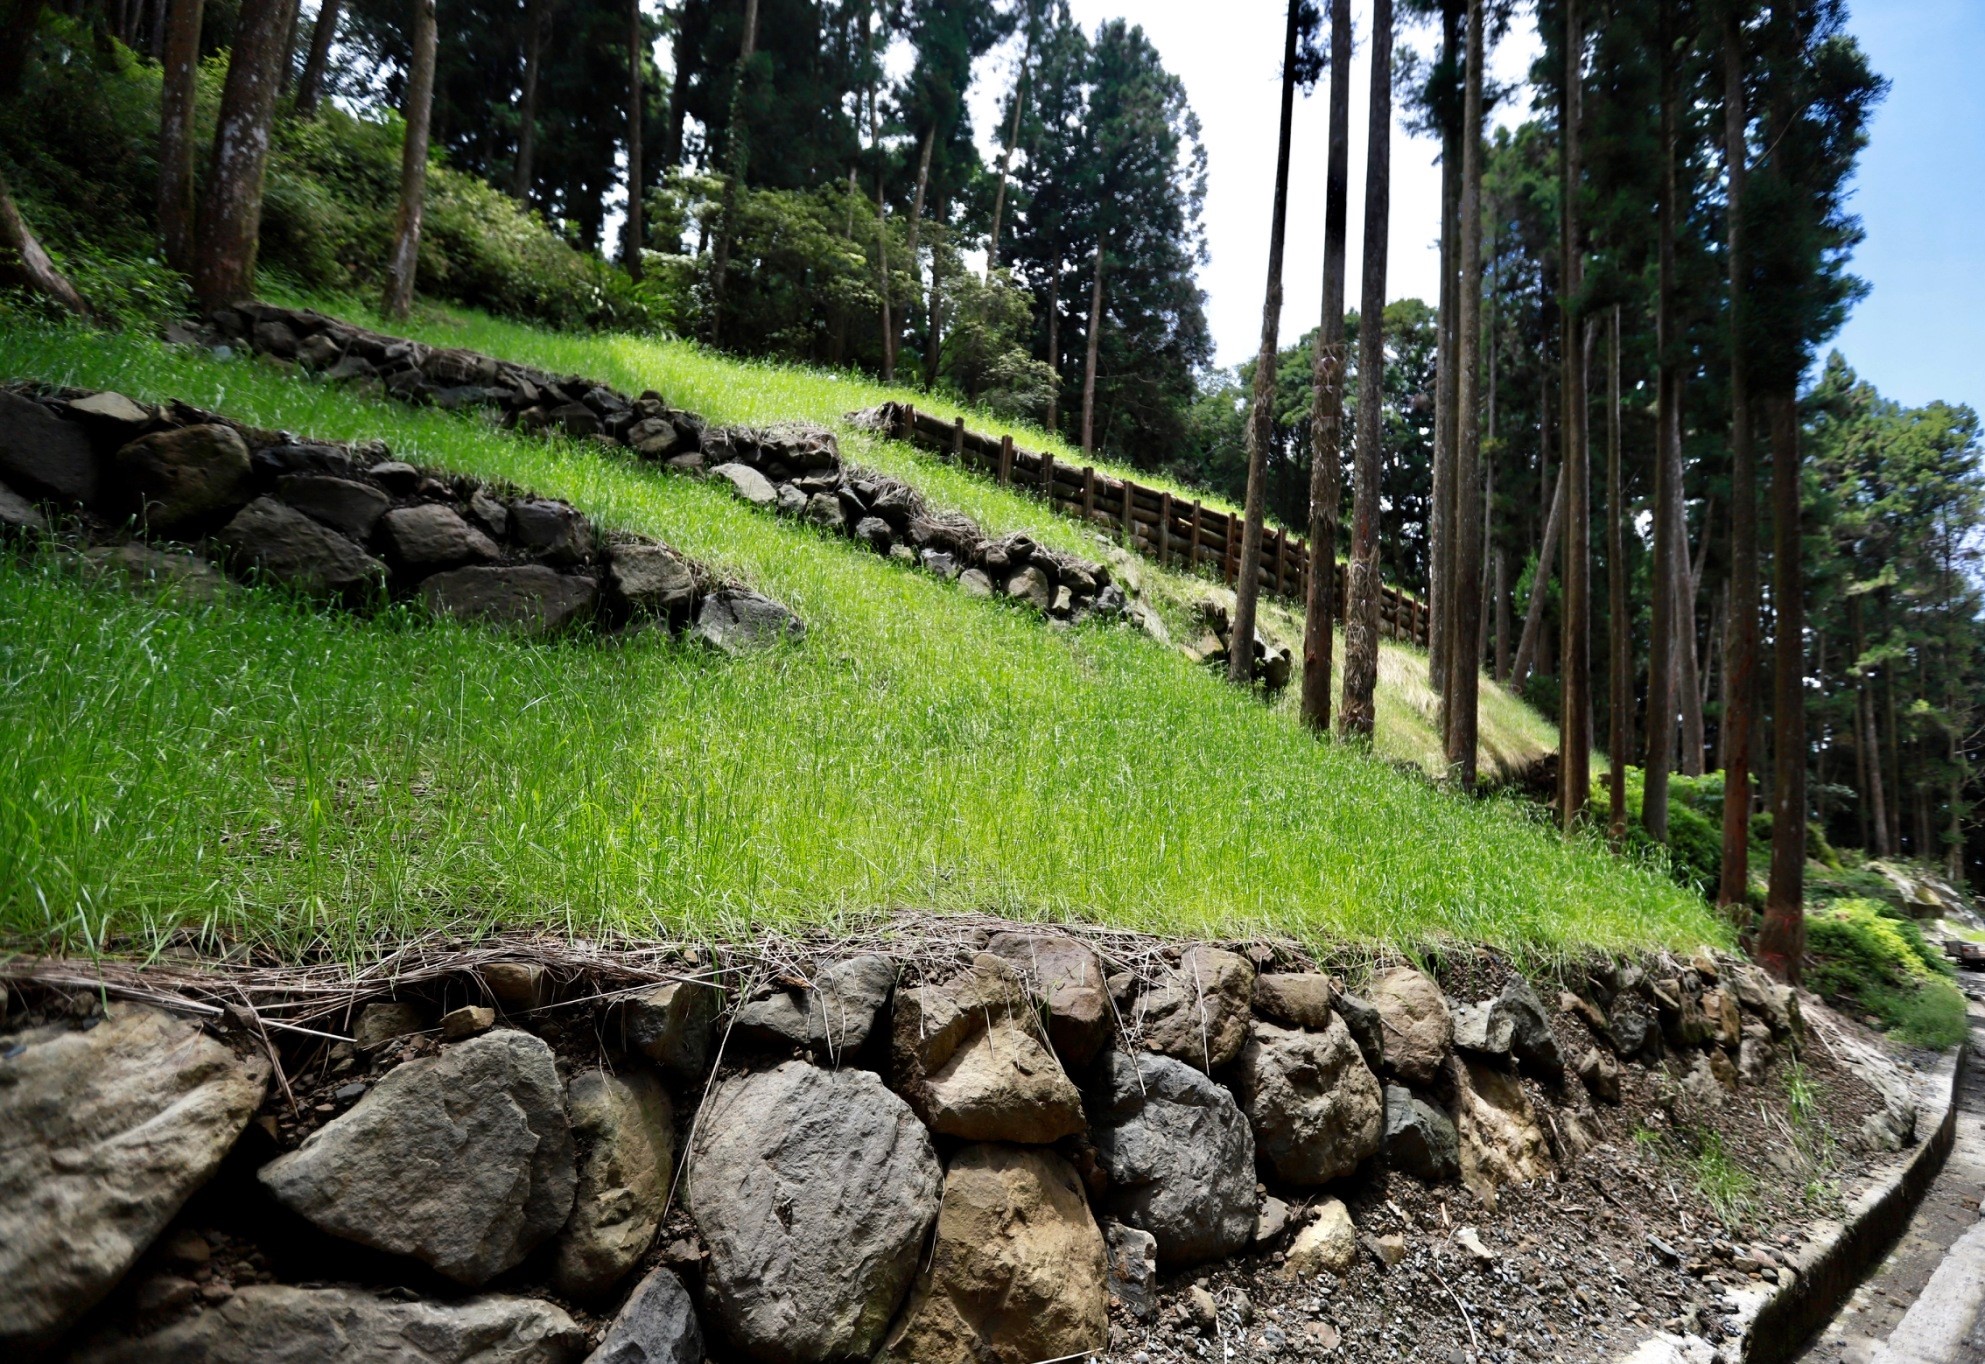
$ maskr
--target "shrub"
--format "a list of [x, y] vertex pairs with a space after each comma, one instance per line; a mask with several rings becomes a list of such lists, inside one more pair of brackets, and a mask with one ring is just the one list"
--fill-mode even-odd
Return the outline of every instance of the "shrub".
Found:
[[[1677, 882], [1707, 895], [1720, 883], [1722, 864], [1720, 817], [1722, 786], [1720, 774], [1713, 780], [1714, 811], [1706, 813], [1703, 807], [1710, 799], [1711, 778], [1671, 778], [1666, 859], [1671, 874]], [[1626, 770], [1629, 849], [1648, 856], [1659, 856], [1660, 847], [1647, 833], [1641, 817], [1645, 773], [1630, 765]], [[1603, 824], [1611, 819], [1611, 808], [1604, 773], [1593, 780], [1590, 798], [1594, 820]]]
[[1966, 1032], [1965, 1000], [1952, 982], [1953, 968], [1926, 942], [1918, 925], [1875, 900], [1847, 899], [1808, 914], [1808, 951], [1813, 960], [1806, 981], [1817, 992], [1879, 1018], [1898, 1038], [1915, 1045], [1946, 1047], [1961, 1041]]

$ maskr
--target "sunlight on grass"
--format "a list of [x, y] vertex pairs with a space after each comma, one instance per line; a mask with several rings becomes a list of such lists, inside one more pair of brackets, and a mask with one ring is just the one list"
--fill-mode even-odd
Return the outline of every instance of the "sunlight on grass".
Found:
[[250, 361], [218, 362], [130, 336], [14, 328], [0, 335], [0, 373], [189, 400], [249, 421], [329, 439], [385, 438], [397, 455], [568, 498], [610, 525], [657, 536], [794, 606], [811, 627], [802, 647], [731, 661], [661, 638], [533, 644], [396, 612], [368, 621], [326, 614], [262, 591], [204, 604], [87, 582], [52, 550], [4, 560], [0, 580], [0, 928], [19, 941], [80, 945], [202, 922], [290, 948], [317, 937], [354, 941], [448, 924], [735, 935], [762, 926], [803, 927], [899, 907], [988, 910], [1019, 917], [1091, 919], [1160, 932], [1407, 945], [1466, 939], [1530, 953], [1691, 945], [1723, 936], [1701, 901], [1584, 843], [1566, 844], [1512, 802], [1463, 802], [1385, 764], [1309, 737], [1292, 720], [1124, 626], [1064, 629], [742, 505], [710, 483], [665, 475], [589, 446], [515, 439], [477, 420], [362, 400]]

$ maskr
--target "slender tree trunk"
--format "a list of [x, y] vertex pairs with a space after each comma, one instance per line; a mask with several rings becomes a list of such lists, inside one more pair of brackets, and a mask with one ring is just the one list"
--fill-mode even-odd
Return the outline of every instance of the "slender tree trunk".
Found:
[[[1657, 340], [1657, 429], [1654, 456], [1656, 478], [1650, 650], [1647, 710], [1647, 753], [1644, 772], [1643, 824], [1656, 842], [1667, 842], [1668, 781], [1675, 744], [1675, 701], [1672, 687], [1676, 596], [1674, 589], [1677, 549], [1675, 531], [1677, 489], [1673, 481], [1670, 446], [1679, 440], [1674, 291], [1677, 203], [1675, 90], [1671, 63], [1661, 62], [1661, 129], [1663, 174], [1658, 226]], [[1663, 48], [1670, 46], [1664, 10]]]
[[[933, 241], [930, 282], [928, 298], [923, 381], [924, 388], [928, 391], [936, 387], [941, 359], [942, 286], [941, 280], [942, 241]], [[941, 200], [938, 205], [937, 219], [941, 222], [947, 219], [947, 205]]]
[[1060, 301], [1061, 273], [1058, 263], [1050, 272], [1047, 308], [1046, 360], [1053, 373], [1055, 381], [1050, 389], [1045, 424], [1050, 432], [1059, 432], [1059, 400], [1062, 371], [1062, 362], [1060, 336], [1061, 318]]
[[204, 0], [170, 0], [162, 67], [158, 219], [165, 260], [171, 268], [186, 274], [194, 265], [196, 207], [194, 174], [196, 85]]
[[296, 0], [245, 0], [241, 6], [213, 144], [212, 165], [201, 210], [192, 291], [203, 310], [210, 311], [253, 295], [264, 179], [274, 110], [283, 57], [282, 44]]
[[1566, 496], [1567, 468], [1561, 463], [1539, 548], [1537, 564], [1524, 624], [1510, 678], [1509, 690], [1514, 694], [1521, 696], [1538, 656], [1550, 578], [1560, 540]]
[[[1453, 518], [1453, 474], [1456, 416], [1458, 279], [1462, 161], [1458, 105], [1442, 113], [1442, 147], [1440, 269], [1436, 370], [1436, 421], [1429, 541], [1430, 563], [1428, 599], [1430, 683], [1437, 693], [1445, 692], [1447, 660], [1447, 602], [1452, 574], [1451, 529]], [[1460, 57], [1463, 0], [1442, 0], [1443, 59], [1453, 65]], [[1446, 742], [1446, 706], [1441, 707], [1443, 749]]]
[[1379, 506], [1383, 422], [1384, 318], [1389, 220], [1389, 167], [1393, 49], [1393, 0], [1373, 0], [1367, 169], [1359, 341], [1359, 399], [1354, 466], [1354, 501], [1345, 629], [1345, 674], [1338, 730], [1342, 736], [1369, 742], [1375, 727], [1374, 697], [1378, 662], [1380, 613]]
[[990, 233], [988, 238], [987, 279], [990, 280], [999, 263], [1005, 201], [1010, 175], [1011, 160], [1018, 138], [1029, 67], [1033, 58], [1034, 30], [1030, 22], [1020, 67], [1015, 81], [1009, 123], [1000, 158]]
[[1482, 91], [1486, 41], [1484, 0], [1469, 0], [1468, 43], [1462, 121], [1463, 146], [1458, 329], [1460, 359], [1456, 393], [1457, 432], [1454, 476], [1455, 516], [1452, 523], [1454, 570], [1446, 611], [1448, 622], [1447, 687], [1444, 694], [1448, 716], [1446, 758], [1448, 768], [1463, 790], [1473, 790], [1477, 773], [1479, 647], [1476, 602], [1480, 589], [1482, 545], [1476, 510], [1481, 498], [1479, 396], [1481, 275]]
[[1587, 436], [1587, 367], [1590, 337], [1580, 335], [1583, 262], [1579, 209], [1581, 150], [1583, 29], [1575, 0], [1564, 0], [1566, 26], [1561, 117], [1561, 259], [1564, 437], [1567, 496], [1563, 618], [1561, 639], [1560, 774], [1560, 815], [1567, 833], [1579, 825], [1590, 789], [1591, 711], [1590, 644], [1590, 454]]
[[[878, 236], [880, 336], [882, 347], [882, 376], [885, 384], [894, 382], [897, 334], [892, 318], [892, 283], [889, 265], [885, 177], [881, 159], [878, 154], [876, 200]], [[877, 91], [872, 77], [868, 93], [871, 154], [879, 152], [879, 117]], [[865, 44], [872, 41], [872, 31], [865, 17]]]
[[1723, 905], [1737, 906], [1747, 900], [1752, 731], [1755, 719], [1759, 638], [1758, 566], [1755, 459], [1743, 330], [1748, 306], [1746, 242], [1742, 228], [1748, 160], [1741, 33], [1734, 10], [1726, 16], [1724, 43], [1725, 145], [1731, 324], [1731, 565], [1725, 657], [1727, 703], [1722, 721], [1725, 782], [1722, 840], [1723, 868], [1718, 898]]
[[0, 175], [0, 287], [18, 288], [51, 299], [70, 311], [83, 316], [91, 316], [91, 309], [74, 286], [53, 263], [20, 214], [4, 177]]
[[925, 131], [920, 148], [918, 173], [907, 234], [907, 262], [911, 283], [911, 295], [905, 302], [903, 323], [907, 329], [920, 301], [921, 288], [920, 235], [934, 146], [935, 123]]
[[294, 57], [296, 46], [296, 33], [300, 18], [300, 0], [293, 0], [287, 7], [287, 20], [281, 43], [281, 52], [278, 61], [279, 94], [287, 92], [291, 87], [294, 75]]
[[9, 104], [20, 91], [27, 54], [38, 27], [43, 8], [42, 0], [0, 0], [0, 107]]
[[535, 181], [535, 152], [538, 87], [541, 68], [545, 17], [542, 11], [543, 0], [528, 0], [526, 14], [525, 55], [519, 111], [518, 145], [510, 195], [521, 204], [529, 205]]
[[1273, 440], [1279, 321], [1281, 311], [1296, 60], [1301, 7], [1297, 0], [1288, 0], [1285, 30], [1277, 164], [1274, 189], [1268, 271], [1262, 315], [1261, 338], [1253, 381], [1247, 433], [1248, 467], [1244, 522], [1228, 668], [1229, 680], [1241, 686], [1252, 682], [1254, 669], [1254, 642], [1265, 513], [1267, 452]]
[[[1675, 695], [1680, 713], [1680, 770], [1685, 776], [1700, 777], [1704, 772], [1705, 728], [1701, 698], [1697, 624], [1700, 570], [1692, 570], [1689, 557], [1686, 515], [1683, 508], [1684, 475], [1680, 445], [1682, 375], [1678, 372], [1676, 379], [1677, 400], [1676, 437], [1669, 449], [1671, 486], [1676, 490], [1672, 508], [1676, 564], [1674, 652], [1676, 672]], [[1705, 511], [1701, 548], [1706, 560], [1710, 535], [1709, 508]]]
[[415, 288], [425, 193], [425, 183], [437, 42], [436, 0], [412, 0], [412, 62], [407, 90], [401, 186], [393, 248], [389, 259], [382, 311], [390, 318], [404, 318], [410, 310]]
[[1621, 311], [1617, 302], [1611, 311], [1608, 366], [1607, 499], [1610, 716], [1608, 794], [1610, 819], [1608, 836], [1616, 848], [1624, 846], [1627, 819], [1626, 768], [1632, 748], [1631, 730], [1633, 693], [1629, 591], [1621, 438]]
[[1800, 977], [1805, 943], [1803, 880], [1806, 851], [1806, 736], [1804, 682], [1804, 588], [1801, 558], [1801, 499], [1799, 434], [1795, 395], [1782, 389], [1767, 398], [1772, 447], [1774, 650], [1774, 741], [1773, 840], [1766, 908], [1757, 942], [1757, 960], [1782, 979], [1796, 983]]
[[628, 159], [628, 202], [624, 251], [625, 267], [631, 279], [638, 282], [642, 277], [643, 265], [642, 254], [646, 239], [645, 224], [643, 146], [645, 112], [643, 58], [644, 39], [641, 0], [628, 0], [628, 34], [627, 49], [629, 84], [627, 141]]
[[1500, 546], [1494, 550], [1494, 676], [1499, 684], [1506, 684], [1509, 678], [1512, 664], [1512, 638], [1511, 595], [1508, 574], [1508, 553]]
[[[343, 0], [323, 0], [313, 27], [311, 45], [298, 81], [293, 108], [299, 119], [312, 117], [321, 98], [324, 81], [327, 73], [329, 53], [336, 36]], [[161, 0], [176, 8], [180, 0]]]
[[1872, 850], [1876, 857], [1888, 857], [1891, 853], [1880, 745], [1871, 688], [1866, 670], [1859, 661], [1867, 654], [1862, 599], [1859, 595], [1849, 598], [1849, 616], [1855, 659], [1854, 667], [1856, 700], [1857, 742], [1862, 749], [1866, 782], [1864, 789], [1874, 831]]
[[748, 125], [746, 117], [746, 84], [758, 36], [759, 0], [744, 0], [744, 23], [732, 94], [728, 125], [730, 171], [726, 177], [721, 208], [721, 224], [713, 258], [709, 339], [713, 346], [720, 344], [730, 255], [735, 231], [736, 200], [748, 165]]
[[[1902, 756], [1903, 742], [1896, 708], [1893, 662], [1884, 662], [1879, 675], [1890, 764], [1886, 786], [1889, 796], [1888, 807], [1890, 819], [1889, 844], [1899, 856], [1903, 849], [1902, 830], [1901, 793], [1904, 789]], [[1890, 589], [1883, 587], [1880, 592], [1884, 640], [1892, 639], [1895, 633], [1894, 618]]]
[[1081, 446], [1083, 453], [1088, 456], [1094, 452], [1094, 418], [1096, 385], [1099, 360], [1099, 345], [1103, 306], [1104, 251], [1100, 240], [1097, 245], [1092, 276], [1090, 307], [1087, 331], [1083, 392]]

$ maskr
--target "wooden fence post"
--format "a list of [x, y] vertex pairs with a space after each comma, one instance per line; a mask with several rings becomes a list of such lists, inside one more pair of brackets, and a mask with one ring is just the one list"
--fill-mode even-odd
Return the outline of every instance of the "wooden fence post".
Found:
[[1286, 581], [1287, 535], [1286, 530], [1278, 529], [1276, 536], [1275, 571], [1275, 594], [1284, 596]]
[[1095, 475], [1093, 467], [1085, 465], [1082, 470], [1083, 478], [1083, 518], [1085, 523], [1093, 521], [1095, 510]]
[[915, 407], [913, 403], [905, 403], [904, 406], [906, 433], [904, 439], [913, 445], [917, 443], [917, 416]]
[[1055, 459], [1051, 452], [1043, 451], [1041, 455], [1041, 489], [1042, 495], [1052, 510], [1055, 500], [1053, 478]]
[[1135, 550], [1135, 537], [1133, 513], [1133, 501], [1134, 483], [1126, 477], [1122, 481], [1122, 529], [1125, 547]]
[[1002, 436], [998, 475], [999, 482], [1003, 485], [1011, 485], [1015, 448], [1015, 443], [1011, 434]]
[[963, 416], [955, 419], [953, 432], [952, 449], [954, 459], [962, 465], [964, 461], [966, 426]]
[[1230, 585], [1237, 585], [1239, 571], [1235, 543], [1235, 530], [1238, 523], [1234, 514], [1229, 513], [1226, 518], [1226, 530], [1223, 548], [1223, 558], [1222, 567], [1223, 579]]
[[1190, 567], [1196, 571], [1200, 561], [1200, 539], [1203, 521], [1203, 505], [1200, 499], [1194, 499], [1191, 523], [1191, 537], [1188, 554], [1188, 562]]
[[1168, 491], [1160, 494], [1158, 542], [1159, 552], [1159, 561], [1162, 566], [1168, 566], [1170, 554], [1170, 525], [1172, 517], [1172, 496]]

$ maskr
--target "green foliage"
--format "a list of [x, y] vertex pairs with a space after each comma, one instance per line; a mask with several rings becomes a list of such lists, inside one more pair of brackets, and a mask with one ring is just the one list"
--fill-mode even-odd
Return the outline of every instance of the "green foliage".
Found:
[[[609, 528], [651, 534], [794, 606], [810, 625], [805, 644], [769, 657], [729, 660], [660, 638], [538, 644], [398, 615], [369, 621], [308, 610], [268, 592], [234, 592], [202, 605], [84, 580], [58, 556], [0, 564], [0, 928], [23, 939], [136, 938], [199, 922], [293, 949], [316, 938], [341, 946], [445, 923], [708, 934], [828, 926], [898, 906], [1091, 919], [1160, 931], [1407, 944], [1459, 938], [1528, 953], [1680, 947], [1728, 939], [1695, 898], [1580, 841], [1566, 842], [1507, 803], [1462, 801], [1360, 753], [1314, 742], [1290, 711], [1268, 708], [1127, 627], [1046, 630], [1038, 618], [746, 507], [709, 482], [668, 476], [583, 442], [521, 440], [463, 416], [372, 401], [247, 360], [220, 362], [125, 334], [0, 326], [0, 372], [221, 407], [244, 420], [330, 439], [384, 438], [397, 455], [569, 498]], [[721, 422], [829, 415], [869, 399], [861, 384], [620, 336], [549, 336], [485, 321], [424, 332], [623, 383], [633, 374]], [[1055, 547], [1080, 546], [1086, 532], [1028, 497], [844, 427], [843, 438], [862, 462], [905, 472], [998, 531], [1024, 528]]]
[[1808, 951], [1814, 961], [1806, 977], [1812, 989], [1880, 1019], [1897, 1037], [1911, 1044], [1943, 1048], [1961, 1041], [1966, 1031], [1964, 998], [1952, 982], [1953, 968], [1927, 943], [1916, 923], [1877, 901], [1849, 899], [1807, 914]]
[[[1720, 881], [1722, 863], [1721, 826], [1722, 774], [1699, 778], [1671, 775], [1666, 865], [1678, 883], [1705, 895], [1715, 890]], [[1649, 836], [1642, 822], [1643, 770], [1627, 766], [1628, 849], [1644, 857], [1660, 857], [1665, 851]], [[1611, 806], [1605, 773], [1594, 777], [1590, 797], [1593, 822], [1602, 828], [1611, 819]]]

